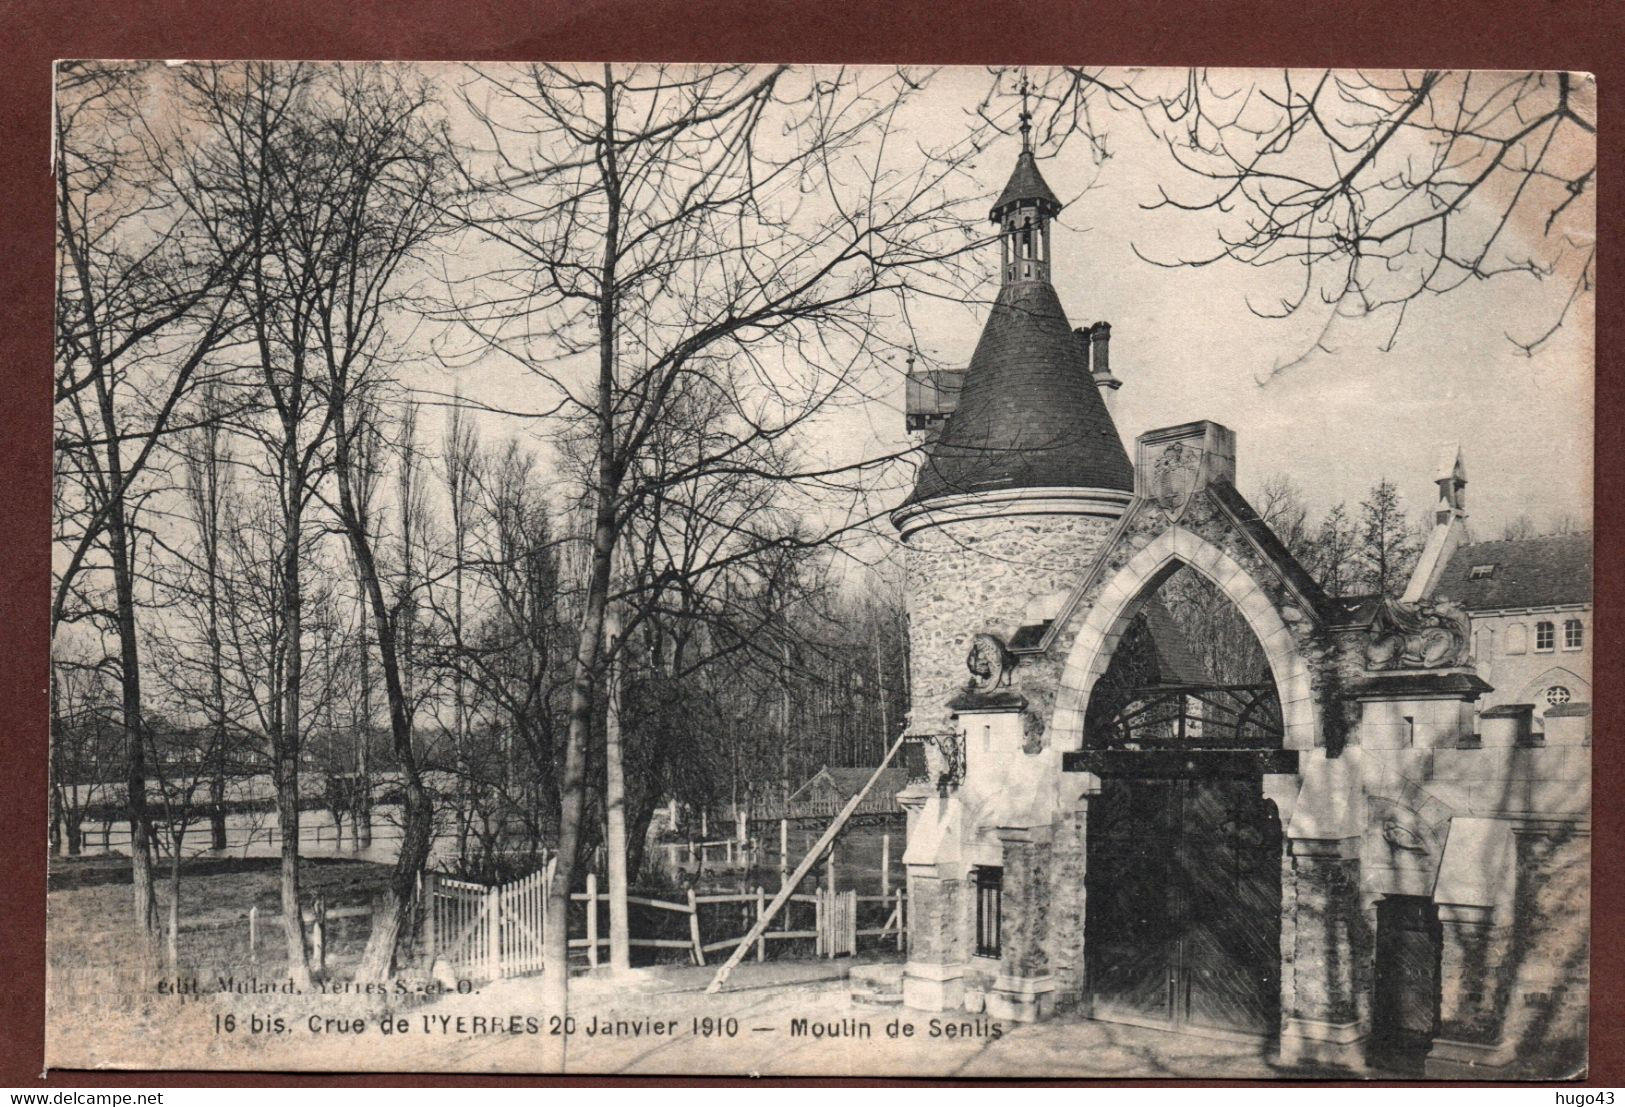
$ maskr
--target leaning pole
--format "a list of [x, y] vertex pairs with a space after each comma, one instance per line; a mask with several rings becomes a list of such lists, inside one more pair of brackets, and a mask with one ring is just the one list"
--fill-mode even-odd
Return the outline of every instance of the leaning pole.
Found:
[[850, 799], [786, 881], [781, 886], [772, 902], [735, 949], [727, 961], [719, 967], [715, 976], [706, 989], [706, 994], [715, 994], [721, 989], [731, 973], [757, 941], [777, 913], [790, 898], [794, 891], [862, 802], [903, 743], [907, 731], [895, 741], [863, 787]]

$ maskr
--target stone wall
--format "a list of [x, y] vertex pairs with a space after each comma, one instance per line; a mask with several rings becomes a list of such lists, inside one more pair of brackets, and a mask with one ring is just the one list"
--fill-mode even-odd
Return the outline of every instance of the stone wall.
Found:
[[[1070, 590], [1088, 569], [1116, 523], [1112, 518], [1084, 515], [1033, 515], [955, 521], [922, 529], [907, 537], [905, 561], [909, 593], [913, 727], [917, 733], [947, 730], [949, 713], [945, 704], [968, 681], [965, 660], [973, 635], [987, 631], [1007, 640], [1022, 623], [1035, 599]], [[1044, 716], [1052, 699], [1063, 654], [1053, 651], [1044, 658], [1023, 658], [1013, 677], [1015, 686]]]
[[1063, 811], [1055, 830], [1051, 854], [1050, 945], [1049, 958], [1056, 989], [1055, 1003], [1062, 1010], [1083, 1000], [1086, 986], [1084, 955], [1086, 910], [1087, 834], [1088, 803], [1086, 799], [1069, 811]]
[[1515, 832], [1517, 888], [1512, 907], [1477, 912], [1441, 909], [1442, 930], [1440, 1020], [1429, 1071], [1438, 1076], [1498, 1075], [1525, 1078], [1565, 1078], [1582, 1074], [1586, 1063], [1589, 990], [1589, 905], [1590, 836], [1575, 823], [1529, 824]]

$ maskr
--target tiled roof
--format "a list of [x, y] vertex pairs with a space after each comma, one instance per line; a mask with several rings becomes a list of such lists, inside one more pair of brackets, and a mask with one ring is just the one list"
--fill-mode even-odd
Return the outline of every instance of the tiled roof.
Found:
[[[1592, 601], [1593, 536], [1588, 532], [1466, 544], [1457, 548], [1445, 568], [1433, 592], [1433, 597], [1453, 600], [1469, 610], [1492, 610], [1588, 603]], [[1486, 574], [1481, 568], [1479, 579], [1473, 579], [1474, 567], [1492, 566]]]
[[992, 209], [992, 218], [997, 219], [997, 213], [1007, 206], [1021, 201], [1036, 202], [1041, 209], [1047, 209], [1050, 214], [1059, 213], [1062, 205], [1047, 184], [1037, 166], [1035, 157], [1030, 150], [1023, 150], [1019, 156], [1011, 176]]
[[1133, 470], [1117, 431], [1093, 381], [1083, 352], [1052, 286], [1045, 281], [1006, 283], [994, 304], [964, 379], [957, 407], [927, 451], [909, 502], [974, 491], [1043, 487], [1085, 487], [1133, 490]]
[[1192, 650], [1183, 632], [1159, 596], [1152, 596], [1143, 607], [1142, 611], [1156, 657], [1157, 682], [1167, 684], [1208, 684], [1211, 679], [1197, 654]]

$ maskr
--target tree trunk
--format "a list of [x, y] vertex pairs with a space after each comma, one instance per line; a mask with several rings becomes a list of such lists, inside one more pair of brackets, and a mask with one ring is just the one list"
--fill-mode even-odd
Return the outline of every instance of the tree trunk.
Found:
[[[456, 848], [459, 859], [466, 861], [471, 819], [470, 763], [465, 725], [465, 696], [462, 672], [459, 665], [453, 672], [454, 725], [454, 756], [457, 773], [456, 796]], [[464, 628], [463, 609], [463, 567], [464, 553], [460, 505], [454, 508], [456, 515], [453, 524], [455, 532], [454, 603], [454, 640], [460, 650], [462, 644]]]
[[184, 824], [175, 837], [175, 843], [170, 868], [171, 899], [168, 914], [168, 937], [167, 960], [168, 970], [172, 975], [178, 972], [179, 963], [178, 952], [178, 934], [180, 922], [181, 863], [180, 845], [185, 829]]
[[408, 695], [403, 683], [393, 621], [384, 599], [370, 537], [366, 531], [351, 484], [353, 473], [349, 444], [349, 421], [343, 408], [346, 398], [341, 384], [336, 384], [332, 393], [341, 518], [367, 602], [371, 609], [390, 714], [392, 745], [402, 780], [404, 830], [381, 913], [375, 913], [374, 927], [355, 977], [359, 983], [382, 983], [393, 971], [399, 937], [408, 930], [417, 884], [432, 846], [432, 809], [415, 757]]
[[627, 831], [626, 868], [629, 882], [642, 871], [646, 852], [648, 829], [658, 804], [657, 798], [648, 793], [645, 798], [633, 806], [627, 821]]
[[[598, 310], [599, 367], [597, 386], [596, 470], [592, 547], [585, 610], [579, 634], [572, 682], [564, 773], [560, 791], [560, 819], [557, 864], [548, 892], [548, 914], [561, 924], [549, 927], [544, 939], [543, 1009], [563, 1019], [568, 1010], [568, 951], [565, 925], [579, 842], [585, 796], [585, 764], [593, 711], [593, 700], [617, 528], [618, 473], [616, 456], [614, 403], [617, 314], [616, 282], [621, 206], [616, 161], [614, 79], [611, 65], [604, 64], [604, 126], [600, 149], [606, 200], [606, 227], [602, 266], [598, 278], [599, 297]], [[561, 1069], [568, 1036], [560, 1035], [558, 1064]]]
[[606, 782], [605, 808], [606, 822], [606, 852], [609, 904], [610, 965], [612, 973], [624, 973], [630, 969], [630, 956], [628, 912], [628, 848], [621, 740], [621, 657], [618, 649], [621, 627], [618, 613], [611, 611], [605, 628], [606, 648], [610, 650], [605, 740]]
[[[108, 482], [116, 499], [109, 513], [108, 534], [113, 574], [120, 659], [121, 712], [126, 763], [126, 806], [131, 829], [132, 901], [142, 972], [149, 974], [156, 972], [161, 962], [151, 821], [146, 798], [147, 778], [133, 581], [133, 566], [122, 494], [124, 477], [117, 439], [107, 446]], [[111, 398], [98, 381], [105, 426], [116, 426]]]
[[213, 772], [209, 783], [211, 840], [211, 847], [216, 853], [227, 850], [226, 821], [223, 807], [225, 792], [225, 762], [227, 751], [226, 718], [222, 647], [219, 629], [218, 554], [217, 476], [214, 472], [215, 458], [210, 456], [209, 495], [210, 513], [208, 525], [210, 532], [207, 549], [209, 583], [208, 608], [212, 706], [215, 714], [214, 744], [211, 757]]
[[[282, 611], [286, 653], [285, 678], [276, 779], [278, 817], [281, 840], [280, 889], [288, 958], [288, 973], [296, 988], [309, 989], [311, 978], [302, 922], [299, 871], [299, 839], [300, 699], [302, 675], [302, 617], [299, 498], [303, 490], [296, 481], [288, 489], [289, 500], [284, 525]], [[290, 432], [286, 454], [286, 473], [298, 473], [297, 446]]]
[[64, 817], [60, 789], [53, 780], [49, 788], [49, 852], [60, 855], [63, 848], [63, 833]]
[[360, 687], [361, 723], [356, 753], [356, 768], [359, 778], [357, 789], [357, 807], [353, 815], [353, 830], [358, 851], [370, 848], [372, 840], [372, 800], [369, 757], [370, 753], [371, 681], [369, 637], [367, 626], [367, 600], [364, 596], [360, 632]]

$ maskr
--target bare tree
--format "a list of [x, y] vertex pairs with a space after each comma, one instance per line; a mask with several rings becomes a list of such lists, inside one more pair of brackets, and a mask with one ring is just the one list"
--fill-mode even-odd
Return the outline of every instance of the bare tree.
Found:
[[400, 568], [393, 596], [386, 596], [379, 537], [362, 500], [370, 469], [356, 446], [372, 440], [384, 396], [395, 383], [387, 374], [399, 338], [391, 329], [408, 303], [410, 265], [440, 226], [446, 143], [434, 119], [435, 105], [426, 85], [381, 67], [363, 67], [335, 74], [333, 99], [319, 122], [320, 194], [328, 208], [312, 222], [311, 248], [299, 258], [309, 278], [310, 352], [325, 391], [326, 417], [332, 428], [336, 495], [331, 502], [354, 562], [370, 612], [389, 712], [391, 744], [403, 796], [403, 831], [384, 911], [377, 918], [356, 979], [382, 981], [393, 971], [398, 938], [407, 929], [417, 881], [432, 846], [433, 814], [414, 743], [411, 674], [417, 576], [412, 559], [419, 542], [422, 515], [414, 438], [415, 409], [409, 404], [397, 455]]
[[[361, 972], [373, 978], [388, 973], [412, 885], [427, 853], [430, 820], [413, 753], [408, 682], [397, 653], [397, 618], [411, 592], [384, 598], [374, 530], [366, 501], [376, 476], [369, 448], [377, 411], [394, 366], [391, 328], [406, 295], [398, 278], [434, 223], [435, 200], [428, 194], [438, 171], [440, 136], [425, 120], [431, 102], [425, 87], [383, 67], [317, 68], [300, 63], [193, 66], [182, 74], [193, 109], [215, 140], [199, 147], [197, 174], [216, 195], [230, 196], [233, 212], [264, 212], [239, 297], [250, 341], [248, 370], [258, 391], [258, 406], [242, 427], [260, 446], [257, 466], [276, 499], [280, 701], [270, 717], [282, 855], [282, 903], [285, 920], [299, 918], [300, 761], [305, 735], [305, 618], [313, 504], [326, 499], [334, 508], [361, 580], [384, 673], [395, 759], [403, 779], [407, 825], [393, 883], [391, 911], [375, 930]], [[408, 559], [418, 546], [412, 531], [416, 469], [403, 469], [402, 551]], [[310, 979], [301, 927], [287, 926], [289, 971], [297, 982]], [[324, 491], [336, 471], [337, 496]]]
[[211, 840], [215, 850], [224, 850], [227, 844], [225, 818], [223, 809], [228, 751], [224, 661], [221, 635], [220, 586], [222, 572], [221, 541], [231, 474], [231, 447], [225, 422], [225, 401], [218, 386], [203, 391], [194, 429], [189, 432], [181, 447], [188, 507], [197, 534], [200, 568], [204, 583], [204, 610], [209, 680], [209, 715], [213, 733], [210, 744], [209, 798], [211, 805]]
[[192, 154], [195, 174], [210, 194], [231, 196], [230, 211], [255, 223], [249, 266], [240, 297], [248, 331], [249, 371], [260, 394], [259, 413], [244, 424], [260, 449], [262, 472], [275, 490], [280, 525], [278, 581], [283, 649], [279, 704], [272, 716], [272, 776], [276, 789], [281, 848], [281, 893], [290, 975], [298, 987], [309, 987], [310, 975], [300, 916], [299, 867], [299, 779], [303, 710], [303, 557], [308, 527], [306, 513], [326, 469], [330, 416], [310, 354], [318, 328], [310, 288], [317, 274], [301, 263], [332, 229], [333, 213], [323, 208], [322, 135], [309, 123], [317, 98], [315, 71], [306, 65], [194, 65], [181, 73], [192, 110], [211, 137]]
[[[443, 435], [442, 472], [448, 502], [452, 544], [452, 633], [454, 642], [461, 643], [465, 638], [465, 573], [474, 496], [479, 475], [476, 468], [481, 457], [478, 431], [459, 398], [449, 409]], [[457, 850], [459, 858], [466, 856], [470, 814], [468, 798], [469, 778], [469, 758], [468, 709], [465, 678], [460, 667], [454, 666], [451, 676], [453, 703], [452, 739], [457, 777]]]
[[1309, 520], [1308, 508], [1301, 489], [1291, 477], [1276, 473], [1262, 483], [1256, 507], [1257, 513], [1293, 555], [1302, 560], [1306, 557], [1313, 538]]
[[1536, 526], [1530, 516], [1526, 514], [1519, 514], [1518, 516], [1508, 521], [1503, 525], [1501, 537], [1504, 540], [1519, 540], [1533, 537], [1537, 532]]
[[[1156, 264], [1204, 266], [1223, 261], [1284, 272], [1285, 284], [1249, 304], [1259, 316], [1280, 317], [1306, 312], [1322, 319], [1313, 349], [1324, 348], [1336, 319], [1383, 313], [1392, 319], [1390, 346], [1411, 303], [1425, 294], [1448, 293], [1475, 281], [1517, 275], [1557, 282], [1546, 317], [1527, 332], [1509, 332], [1507, 338], [1527, 355], [1544, 345], [1595, 287], [1595, 83], [1587, 76], [1562, 72], [1448, 71], [1128, 70], [1070, 67], [1038, 73], [1038, 138], [1052, 149], [1072, 135], [1082, 135], [1100, 159], [1110, 152], [1110, 117], [1126, 115], [1149, 129], [1174, 164], [1147, 208], [1205, 219], [1216, 244], [1205, 252], [1168, 257], [1152, 246], [1140, 255]], [[999, 90], [1011, 77], [1000, 70], [992, 87]]]
[[[472, 800], [488, 809], [496, 839], [506, 838], [510, 818], [521, 823], [526, 856], [537, 857], [547, 836], [556, 835], [559, 803], [557, 768], [561, 761], [559, 698], [570, 682], [562, 662], [569, 628], [561, 606], [559, 554], [548, 512], [547, 488], [533, 457], [512, 438], [486, 452], [472, 471], [471, 509], [465, 559], [481, 604], [460, 632], [452, 619], [453, 638], [445, 661], [487, 703], [494, 748], [486, 750]], [[478, 861], [459, 856], [468, 871], [476, 873], [493, 864], [496, 843], [487, 832]], [[528, 770], [514, 776], [516, 764]]]
[[[208, 195], [189, 201], [159, 164], [163, 139], [144, 124], [138, 103], [150, 66], [67, 62], [59, 68], [55, 115], [55, 160], [58, 259], [56, 353], [57, 539], [66, 553], [57, 577], [51, 616], [52, 640], [64, 622], [88, 618], [110, 629], [116, 642], [126, 760], [125, 784], [130, 823], [135, 923], [146, 969], [155, 969], [160, 955], [157, 921], [136, 609], [135, 490], [208, 356], [228, 338], [236, 322], [230, 298], [243, 273], [247, 226], [226, 234], [207, 217]], [[111, 604], [79, 593], [88, 569], [111, 578]]]
[[[453, 288], [454, 310], [486, 351], [506, 355], [536, 374], [559, 412], [583, 427], [592, 460], [586, 487], [591, 551], [575, 658], [561, 799], [558, 867], [549, 894], [552, 913], [564, 917], [582, 833], [587, 761], [616, 548], [631, 508], [659, 490], [627, 483], [685, 381], [708, 377], [733, 389], [729, 425], [696, 464], [751, 469], [751, 447], [787, 436], [843, 396], [882, 345], [877, 335], [887, 293], [901, 293], [911, 271], [964, 250], [964, 221], [952, 189], [960, 162], [925, 155], [907, 173], [893, 170], [885, 136], [917, 84], [902, 74], [792, 73], [741, 67], [573, 68], [534, 66], [480, 72], [463, 89], [463, 98], [491, 142], [472, 170], [481, 192], [464, 217], [508, 257]], [[548, 933], [544, 982], [550, 1010], [565, 1010], [568, 984], [563, 929]]]

